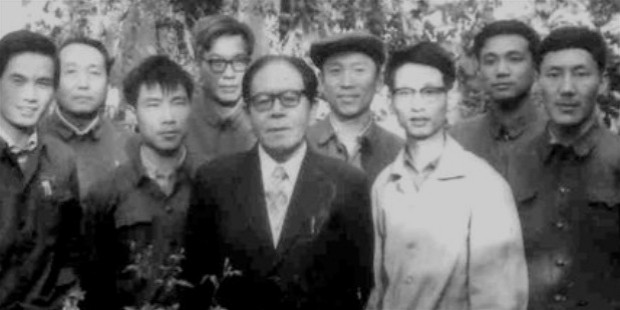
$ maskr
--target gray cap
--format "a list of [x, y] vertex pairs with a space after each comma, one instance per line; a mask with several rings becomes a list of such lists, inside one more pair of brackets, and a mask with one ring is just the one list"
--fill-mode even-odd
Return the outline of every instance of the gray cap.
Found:
[[335, 54], [345, 52], [360, 52], [365, 54], [372, 58], [379, 67], [385, 62], [386, 56], [385, 46], [381, 39], [371, 34], [364, 32], [351, 32], [347, 33], [335, 35], [313, 43], [310, 48], [310, 57], [315, 65], [321, 69], [327, 58]]

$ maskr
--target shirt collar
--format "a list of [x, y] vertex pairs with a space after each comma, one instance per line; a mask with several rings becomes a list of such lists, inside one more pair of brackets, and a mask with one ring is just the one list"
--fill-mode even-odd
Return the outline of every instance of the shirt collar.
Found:
[[[458, 178], [465, 175], [467, 164], [462, 162], [463, 156], [466, 152], [451, 136], [446, 134], [446, 139], [444, 149], [441, 155], [437, 158], [434, 170], [431, 174], [431, 177], [443, 180]], [[389, 167], [390, 180], [394, 181], [398, 181], [409, 177], [409, 164], [407, 161], [406, 148], [405, 146], [398, 154], [394, 162]]]
[[63, 114], [58, 107], [54, 109], [55, 116], [56, 114], [58, 121], [58, 126], [57, 127], [61, 136], [66, 140], [70, 139], [72, 137], [84, 137], [89, 136], [97, 140], [100, 136], [101, 126], [101, 119], [99, 115], [96, 116], [86, 128], [82, 129], [78, 128], [69, 121]]
[[16, 144], [5, 131], [0, 128], [0, 137], [6, 144], [6, 146], [11, 153], [15, 154], [22, 153], [27, 152], [25, 153], [31, 152], [35, 150], [39, 144], [39, 140], [38, 133], [36, 130], [28, 137], [25, 147], [18, 147]]
[[[603, 130], [595, 119], [580, 135], [572, 144], [564, 146], [564, 148], [572, 150], [577, 157], [583, 158], [590, 154], [595, 147], [602, 130]], [[544, 142], [545, 142], [543, 151], [544, 159], [547, 163], [552, 158], [555, 150], [562, 146], [550, 130], [548, 125], [544, 135]]]
[[184, 145], [180, 151], [181, 152], [178, 156], [178, 160], [174, 167], [172, 171], [168, 172], [162, 171], [158, 166], [158, 164], [150, 160], [144, 153], [146, 147], [143, 143], [140, 147], [140, 159], [145, 172], [148, 177], [155, 179], [159, 175], [163, 175], [167, 176], [174, 175], [183, 165], [186, 159], [187, 155], [187, 151]]
[[494, 115], [496, 112], [492, 106], [487, 117], [489, 120], [489, 127], [493, 138], [497, 140], [503, 139], [504, 140], [515, 140], [520, 136], [537, 120], [541, 117], [542, 112], [540, 107], [536, 106], [532, 99], [528, 98], [521, 109], [510, 119], [503, 124], [499, 123]]
[[[318, 144], [323, 145], [328, 144], [331, 139], [338, 140], [338, 136], [336, 131], [332, 123], [330, 114], [326, 118], [317, 122], [318, 136]], [[370, 119], [368, 123], [361, 132], [358, 138], [358, 142], [361, 148], [364, 148], [369, 146], [372, 139], [376, 130], [376, 124], [374, 120]]]
[[292, 183], [295, 184], [298, 175], [304, 158], [307, 152], [307, 146], [305, 140], [301, 146], [297, 149], [287, 161], [283, 163], [279, 163], [272, 158], [264, 149], [259, 143], [258, 147], [258, 151], [264, 185], [268, 184], [268, 181], [272, 172], [278, 166], [282, 166], [286, 172]]

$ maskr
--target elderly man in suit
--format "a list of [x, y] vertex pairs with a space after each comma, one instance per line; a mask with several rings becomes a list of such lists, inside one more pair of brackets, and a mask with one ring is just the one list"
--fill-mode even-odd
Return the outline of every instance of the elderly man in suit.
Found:
[[[254, 63], [248, 70], [243, 80], [243, 94], [254, 130], [258, 138], [258, 144], [250, 151], [216, 160], [201, 168], [197, 174], [188, 216], [186, 247], [187, 258], [184, 270], [196, 289], [187, 301], [189, 308], [199, 308], [198, 303], [211, 302], [230, 309], [361, 309], [368, 295], [372, 280], [372, 224], [367, 181], [362, 172], [339, 160], [314, 153], [307, 145], [305, 136], [317, 90], [317, 80], [311, 68], [300, 59], [284, 56], [265, 56]], [[214, 298], [209, 299], [204, 291], [209, 291]]]

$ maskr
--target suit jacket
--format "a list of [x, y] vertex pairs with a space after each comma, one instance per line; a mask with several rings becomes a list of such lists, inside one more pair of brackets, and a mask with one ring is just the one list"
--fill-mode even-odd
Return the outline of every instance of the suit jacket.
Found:
[[[197, 173], [188, 215], [184, 272], [188, 280], [195, 285], [194, 291], [186, 299], [184, 305], [192, 309], [204, 309], [212, 300], [228, 309], [363, 309], [372, 283], [372, 267], [373, 231], [367, 182], [363, 173], [341, 161], [314, 153], [309, 149], [303, 161], [288, 208], [277, 249], [273, 245], [266, 207], [257, 148], [214, 161], [200, 168]], [[220, 276], [217, 289], [207, 275]], [[240, 271], [241, 275], [231, 276], [231, 271]]]

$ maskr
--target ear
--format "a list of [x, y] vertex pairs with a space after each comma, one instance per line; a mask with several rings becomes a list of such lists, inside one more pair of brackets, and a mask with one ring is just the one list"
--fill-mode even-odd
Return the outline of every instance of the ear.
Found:
[[375, 93], [376, 93], [380, 92], [385, 85], [384, 84], [384, 78], [383, 69], [382, 67], [377, 69], [377, 73], [375, 87]]
[[603, 95], [607, 93], [609, 89], [609, 77], [607, 73], [603, 73], [601, 77], [601, 81], [598, 88], [598, 95]]
[[317, 93], [320, 95], [324, 94], [324, 77], [325, 79], [322, 69], [318, 74], [318, 86]]

